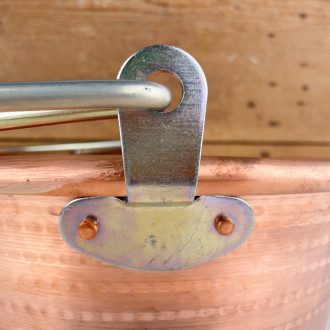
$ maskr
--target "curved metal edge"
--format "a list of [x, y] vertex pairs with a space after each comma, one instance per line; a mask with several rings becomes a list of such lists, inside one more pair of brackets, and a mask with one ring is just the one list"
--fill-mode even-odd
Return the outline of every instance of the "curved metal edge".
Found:
[[[207, 98], [207, 81], [204, 73], [201, 67], [195, 58], [191, 55], [185, 51], [179, 48], [170, 45], [160, 44], [148, 46], [139, 50], [135, 53], [130, 56], [123, 64], [118, 73], [117, 79], [132, 79], [145, 80], [148, 75], [155, 71], [159, 71], [163, 70], [168, 71], [172, 71], [166, 64], [167, 62], [163, 63], [159, 62], [159, 51], [174, 51], [180, 53], [189, 60], [194, 67], [198, 72], [202, 81], [202, 83], [205, 87], [206, 96]], [[132, 68], [130, 63], [138, 57], [143, 57], [140, 66], [134, 66], [135, 70], [131, 70]], [[147, 62], [149, 63], [153, 61], [155, 65], [156, 64], [154, 68], [150, 67], [149, 71], [145, 71]], [[154, 52], [154, 56], [150, 58], [150, 52]], [[176, 57], [173, 62], [175, 64]], [[168, 60], [173, 60], [172, 58]]]
[[143, 109], [133, 112], [128, 110], [120, 109], [118, 115], [122, 145], [126, 186], [129, 202], [135, 203], [146, 202], [156, 203], [161, 202], [165, 204], [185, 202], [192, 202], [195, 196], [201, 152], [207, 99], [207, 84], [205, 76], [199, 64], [191, 55], [176, 47], [165, 45], [153, 45], [140, 50], [129, 58], [124, 64], [119, 72], [118, 77], [122, 79], [144, 80], [151, 73], [159, 71], [168, 71], [173, 73], [181, 80], [183, 87], [183, 96], [179, 105], [170, 112], [162, 112]]
[[[254, 224], [254, 216], [251, 208], [246, 202], [238, 198], [221, 196], [204, 196], [199, 198], [187, 208], [202, 207], [200, 218], [197, 225], [193, 223], [186, 228], [194, 233], [185, 244], [180, 241], [181, 247], [171, 262], [159, 268], [154, 268], [144, 261], [140, 267], [130, 265], [130, 259], [125, 259], [125, 251], [130, 249], [129, 245], [131, 244], [131, 252], [136, 250], [138, 259], [144, 253], [143, 249], [137, 252], [134, 241], [126, 241], [130, 231], [134, 232], [143, 222], [127, 221], [119, 231], [124, 235], [118, 239], [117, 235], [108, 237], [109, 230], [105, 230], [102, 237], [102, 230], [108, 226], [112, 228], [111, 232], [116, 232], [116, 228], [111, 226], [116, 226], [116, 221], [113, 217], [118, 206], [127, 215], [137, 209], [148, 210], [151, 206], [133, 206], [122, 201], [114, 197], [103, 197], [83, 198], [72, 201], [61, 211], [59, 226], [61, 235], [68, 244], [76, 250], [101, 262], [111, 265], [132, 270], [147, 271], [169, 271], [183, 269], [193, 267], [215, 259], [223, 255], [232, 251], [240, 246], [248, 239], [252, 232]], [[83, 217], [88, 215], [97, 213], [99, 211], [112, 216], [105, 220], [104, 216], [99, 219], [100, 225], [100, 236], [88, 241], [84, 241], [77, 237], [77, 232], [78, 226]], [[218, 209], [221, 205], [221, 210], [234, 221], [238, 232], [234, 231], [232, 235], [223, 237], [218, 234], [214, 226], [214, 214], [210, 217], [208, 216], [214, 212], [208, 213], [208, 209], [211, 208], [213, 203]], [[176, 263], [181, 257], [180, 253], [183, 255], [189, 253], [194, 249], [194, 245], [190, 242], [197, 244], [196, 254], [201, 254], [201, 258], [196, 262], [185, 264]], [[110, 261], [111, 257], [111, 253], [120, 255], [122, 252], [124, 256], [116, 262]], [[167, 207], [157, 206], [167, 213], [169, 209], [173, 212], [181, 211], [176, 207]], [[106, 255], [105, 250], [110, 247], [111, 252], [108, 259], [103, 255]], [[219, 245], [220, 251], [212, 253], [214, 249], [214, 243]], [[204, 239], [205, 246], [198, 247], [199, 241]], [[115, 205], [114, 209], [106, 207], [108, 203]], [[167, 236], [171, 234], [180, 238], [175, 232], [165, 233]], [[203, 255], [204, 251], [210, 249], [211, 253]], [[206, 218], [206, 223], [199, 226], [202, 220]], [[166, 225], [175, 222], [171, 218], [169, 223], [166, 221]], [[117, 223], [122, 223], [119, 218]], [[128, 256], [133, 256], [130, 252]], [[220, 245], [225, 243], [224, 247]]]

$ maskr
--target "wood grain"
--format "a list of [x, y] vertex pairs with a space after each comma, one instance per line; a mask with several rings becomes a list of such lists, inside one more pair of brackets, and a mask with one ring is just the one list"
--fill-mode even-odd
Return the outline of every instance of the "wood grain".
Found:
[[[48, 156], [15, 156], [1, 157], [0, 168], [0, 193], [46, 195], [81, 197], [92, 196], [126, 196], [122, 159], [121, 155], [72, 155]], [[330, 192], [330, 161], [324, 160], [305, 160], [243, 159], [212, 157], [204, 157], [201, 161], [196, 195], [254, 195], [285, 194], [313, 192]]]
[[205, 141], [203, 145], [202, 152], [202, 156], [214, 156], [237, 157], [256, 157], [260, 158], [303, 159], [330, 159], [330, 144], [326, 143], [301, 143], [297, 141], [295, 142], [285, 142], [279, 143], [272, 141], [266, 143], [249, 141], [231, 141], [223, 142], [219, 141], [211, 142]]
[[[221, 144], [211, 152], [226, 156], [240, 155], [255, 156], [267, 153], [273, 157], [296, 156], [296, 150], [300, 149], [298, 157], [330, 157], [328, 144], [325, 148], [323, 143], [330, 143], [329, 119], [330, 120], [328, 87], [330, 83], [330, 74], [328, 62], [330, 51], [329, 17], [330, 5], [328, 1], [286, 0], [217, 1], [213, 0], [178, 1], [162, 0], [105, 1], [89, 0], [44, 1], [2, 0], [0, 4], [0, 81], [54, 80], [73, 79], [114, 79], [122, 63], [133, 53], [146, 45], [162, 43], [178, 46], [192, 54], [200, 63], [206, 74], [209, 87], [209, 100], [206, 120], [205, 141], [214, 143], [247, 141], [251, 147], [236, 142], [237, 147], [223, 148]], [[0, 133], [0, 142], [6, 142], [20, 138], [26, 140], [47, 139], [53, 141], [115, 139], [119, 137], [117, 123], [105, 120], [100, 122], [72, 124]], [[318, 151], [303, 148], [313, 142]], [[302, 147], [290, 148], [291, 143], [302, 143]], [[258, 142], [268, 142], [270, 146], [268, 150]], [[273, 153], [272, 144], [283, 143], [283, 148], [276, 146]]]
[[213, 261], [190, 269], [168, 272], [151, 272], [132, 271], [105, 265], [75, 251], [62, 240], [58, 230], [58, 217], [61, 210], [71, 197], [2, 195], [0, 201], [2, 212], [0, 227], [5, 234], [1, 236], [0, 255], [0, 312], [2, 329], [202, 329], [241, 330], [279, 329], [324, 330], [330, 306], [330, 261], [329, 254], [330, 210], [329, 206], [330, 193], [273, 196], [242, 196], [252, 207], [255, 213], [256, 221], [252, 235], [244, 245], [230, 253]]
[[[273, 158], [284, 159], [288, 158], [295, 159], [330, 159], [330, 143], [320, 143], [280, 142], [264, 142], [242, 141], [229, 141], [225, 142], [219, 141], [203, 141], [202, 156], [244, 157], [267, 158]], [[1, 148], [42, 145], [50, 145], [56, 143], [56, 140], [47, 138], [26, 139], [15, 138], [9, 140], [0, 140], [0, 154], [3, 154]], [[113, 154], [120, 154], [121, 150], [116, 150], [100, 151], [88, 152], [91, 154], [100, 154], [104, 153]], [[63, 152], [55, 152], [42, 153], [45, 154], [70, 154], [70, 152]], [[57, 141], [59, 143], [68, 143], [75, 142], [74, 138], [68, 141], [64, 140]], [[22, 155], [27, 153], [7, 153], [7, 155]], [[36, 155], [41, 153], [28, 153]]]

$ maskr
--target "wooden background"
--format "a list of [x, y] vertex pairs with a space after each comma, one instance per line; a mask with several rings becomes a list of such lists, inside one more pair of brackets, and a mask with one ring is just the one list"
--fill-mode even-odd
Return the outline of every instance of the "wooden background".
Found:
[[[281, 157], [330, 158], [330, 106], [330, 5], [329, 1], [293, 0], [252, 0], [248, 1], [186, 0], [134, 0], [130, 1], [98, 0], [0, 0], [0, 81], [58, 80], [85, 79], [114, 79], [123, 62], [134, 52], [148, 45], [163, 43], [180, 47], [194, 56], [204, 69], [209, 85], [209, 95], [203, 155]], [[94, 122], [0, 132], [0, 145], [13, 145], [76, 141], [118, 139], [118, 121], [105, 120]]]

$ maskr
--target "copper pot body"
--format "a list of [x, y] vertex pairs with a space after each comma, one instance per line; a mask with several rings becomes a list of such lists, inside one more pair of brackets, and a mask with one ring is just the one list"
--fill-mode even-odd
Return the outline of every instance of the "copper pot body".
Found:
[[64, 242], [58, 230], [58, 218], [62, 208], [76, 196], [73, 189], [71, 195], [59, 196], [33, 195], [3, 194], [0, 200], [1, 209], [0, 226], [1, 230], [0, 259], [0, 329], [163, 329], [297, 329], [316, 330], [325, 329], [330, 307], [330, 192], [322, 192], [240, 196], [250, 204], [255, 214], [255, 228], [249, 240], [239, 248], [220, 258], [193, 268], [167, 272], [148, 272], [128, 270], [106, 265], [77, 252]]

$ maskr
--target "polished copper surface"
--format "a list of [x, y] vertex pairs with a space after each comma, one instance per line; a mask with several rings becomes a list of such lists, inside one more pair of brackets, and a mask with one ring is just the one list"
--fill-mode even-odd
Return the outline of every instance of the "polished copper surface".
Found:
[[215, 219], [215, 225], [216, 229], [220, 235], [222, 235], [226, 236], [232, 234], [235, 228], [235, 225], [233, 221], [229, 218], [225, 216], [221, 215]]
[[330, 227], [329, 192], [308, 194], [272, 196], [242, 196], [251, 206], [255, 214], [255, 228], [249, 240], [239, 248], [220, 258], [205, 264], [185, 270], [162, 272], [132, 271], [103, 264], [77, 252], [63, 241], [58, 230], [58, 216], [64, 206], [70, 201], [72, 197], [2, 195], [0, 201], [1, 210], [0, 229], [7, 234], [1, 236], [0, 255], [0, 329], [41, 329], [45, 330], [86, 329], [211, 329], [232, 330], [287, 329], [324, 330], [330, 306], [330, 241], [329, 237]]
[[[251, 329], [255, 330], [276, 329], [324, 330], [330, 307], [330, 211], [329, 162], [311, 161], [242, 160], [238, 159], [208, 158], [202, 160], [199, 192], [229, 192], [243, 198], [253, 209], [255, 216], [255, 227], [251, 236], [245, 244], [225, 256], [199, 266], [179, 271], [157, 272], [133, 271], [106, 265], [79, 253], [65, 243], [59, 234], [58, 219], [62, 208], [75, 197], [99, 193], [118, 192], [124, 189], [121, 162], [118, 157], [100, 156], [58, 157], [4, 157], [0, 165], [0, 189], [8, 194], [1, 195], [0, 204], [2, 215], [0, 219], [1, 236], [0, 244], [0, 329], [153, 329], [211, 329], [232, 330]], [[16, 195], [34, 192], [38, 195]], [[48, 194], [60, 194], [66, 196], [45, 196]]]
[[[56, 156], [44, 155], [42, 156], [2, 156], [0, 164], [0, 193], [66, 196], [78, 197], [87, 196], [126, 196], [122, 157], [118, 155], [64, 155]], [[245, 158], [203, 157], [201, 161], [196, 196], [217, 195], [268, 195], [320, 192], [330, 191], [330, 160], [288, 160]], [[15, 168], [15, 175], [12, 174]]]

